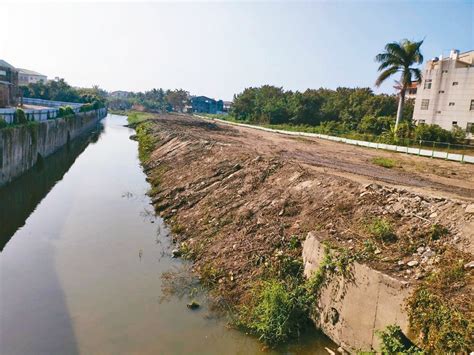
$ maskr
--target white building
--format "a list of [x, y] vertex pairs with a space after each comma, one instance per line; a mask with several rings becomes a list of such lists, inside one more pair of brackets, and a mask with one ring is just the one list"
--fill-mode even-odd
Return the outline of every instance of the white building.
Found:
[[31, 70], [18, 68], [19, 74], [18, 78], [19, 84], [20, 85], [27, 85], [31, 83], [36, 83], [41, 81], [46, 82], [47, 80], [47, 76]]
[[459, 127], [473, 133], [474, 127], [474, 50], [460, 54], [458, 50], [452, 50], [448, 58], [439, 57], [428, 61], [423, 72], [423, 82], [418, 85], [414, 110], [413, 119], [419, 124], [436, 124], [445, 129], [450, 130], [454, 127]]

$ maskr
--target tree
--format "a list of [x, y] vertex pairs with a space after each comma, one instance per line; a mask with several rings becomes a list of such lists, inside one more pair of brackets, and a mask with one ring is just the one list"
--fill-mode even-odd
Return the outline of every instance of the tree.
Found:
[[385, 52], [379, 54], [374, 58], [377, 62], [381, 63], [378, 69], [380, 73], [374, 85], [379, 86], [388, 78], [399, 72], [401, 73], [400, 85], [401, 87], [395, 125], [395, 131], [396, 131], [400, 122], [402, 115], [405, 97], [405, 93], [409, 85], [414, 81], [420, 83], [422, 78], [421, 72], [419, 68], [414, 68], [413, 64], [421, 64], [423, 61], [423, 57], [420, 50], [423, 41], [413, 42], [406, 39], [399, 42], [388, 43], [385, 47]]
[[177, 89], [173, 91], [168, 91], [166, 94], [166, 99], [168, 103], [172, 106], [175, 111], [179, 112], [183, 112], [184, 108], [188, 102], [189, 100], [189, 93], [186, 91], [182, 89]]

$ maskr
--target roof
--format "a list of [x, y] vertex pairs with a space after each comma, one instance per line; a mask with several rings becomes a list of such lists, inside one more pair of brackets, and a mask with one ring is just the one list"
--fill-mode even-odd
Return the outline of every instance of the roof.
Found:
[[10, 64], [4, 60], [2, 59], [0, 59], [0, 66], [2, 67], [6, 67], [12, 69], [17, 69], [14, 67]]
[[35, 75], [42, 76], [46, 76], [46, 75], [39, 73], [35, 71], [26, 69], [18, 68], [19, 72], [19, 73], [29, 75]]

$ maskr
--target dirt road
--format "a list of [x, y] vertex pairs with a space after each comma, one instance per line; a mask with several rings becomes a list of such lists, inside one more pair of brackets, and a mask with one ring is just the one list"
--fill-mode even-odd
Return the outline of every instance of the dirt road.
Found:
[[[227, 145], [229, 152], [239, 153], [248, 152], [259, 156], [274, 157], [287, 161], [291, 161], [325, 173], [341, 176], [362, 183], [376, 182], [404, 188], [414, 192], [428, 194], [433, 196], [454, 197], [463, 199], [474, 200], [474, 165], [413, 156], [401, 153], [393, 153], [385, 151], [365, 148], [314, 138], [293, 137], [280, 134], [256, 130], [249, 128], [229, 125], [200, 119], [189, 116], [168, 116], [156, 119], [157, 124], [166, 124], [165, 130], [178, 132], [185, 130], [187, 135], [200, 139], [207, 139]], [[376, 157], [386, 157], [392, 159], [396, 162], [396, 167], [389, 169], [375, 165], [371, 160]]]

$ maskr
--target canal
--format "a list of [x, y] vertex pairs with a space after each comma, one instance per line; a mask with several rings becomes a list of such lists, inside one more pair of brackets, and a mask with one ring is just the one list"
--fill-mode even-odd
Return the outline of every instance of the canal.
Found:
[[[154, 214], [146, 193], [149, 188], [137, 157], [137, 143], [129, 138], [134, 132], [125, 126], [127, 118], [109, 114], [93, 132], [76, 140], [0, 191], [0, 354], [257, 354], [262, 352], [262, 344], [253, 338], [226, 326], [227, 322], [210, 311], [203, 293], [190, 291], [203, 307], [193, 312], [185, 306], [190, 300], [188, 291], [184, 296], [171, 293], [168, 275], [183, 275], [188, 265], [182, 261], [170, 257], [172, 247], [166, 226]], [[311, 354], [326, 353], [325, 346], [334, 347], [325, 337], [315, 331], [294, 343], [273, 351], [277, 353]]]

